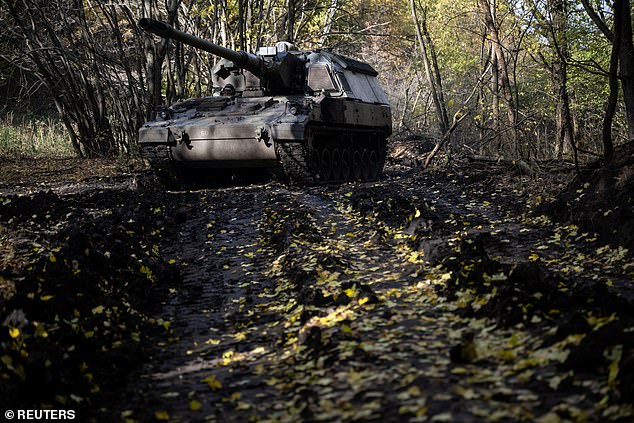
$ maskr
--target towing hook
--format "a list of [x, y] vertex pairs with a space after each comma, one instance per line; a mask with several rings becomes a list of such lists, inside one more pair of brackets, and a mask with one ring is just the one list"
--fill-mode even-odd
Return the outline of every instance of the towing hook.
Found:
[[270, 142], [271, 138], [268, 129], [265, 127], [260, 127], [256, 129], [255, 133], [255, 137], [258, 142], [262, 141], [267, 147], [271, 147], [272, 143]]
[[182, 130], [179, 134], [174, 134], [174, 138], [177, 143], [180, 144], [185, 144], [186, 148], [190, 150], [192, 149], [191, 142], [189, 135], [184, 131], [186, 130]]

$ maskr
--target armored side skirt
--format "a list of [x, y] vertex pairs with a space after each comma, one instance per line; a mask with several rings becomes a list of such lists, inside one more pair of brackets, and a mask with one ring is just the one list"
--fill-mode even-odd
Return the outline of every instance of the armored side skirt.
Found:
[[[303, 138], [303, 125], [282, 125], [271, 127], [267, 125], [262, 127], [267, 131], [260, 131], [260, 138], [255, 136], [259, 128], [249, 125], [243, 125], [238, 128], [228, 125], [218, 128], [192, 128], [179, 134], [172, 132], [173, 128], [141, 127], [139, 134], [139, 145], [169, 145], [172, 159], [184, 167], [197, 168], [234, 168], [257, 167], [276, 167], [279, 163], [273, 140], [277, 140], [281, 137], [299, 141]], [[245, 137], [252, 134], [249, 138]]]

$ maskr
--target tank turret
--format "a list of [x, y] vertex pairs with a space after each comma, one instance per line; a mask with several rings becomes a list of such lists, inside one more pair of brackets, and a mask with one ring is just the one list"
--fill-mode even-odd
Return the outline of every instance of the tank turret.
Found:
[[[166, 23], [148, 18], [141, 18], [138, 23], [139, 27], [146, 31], [164, 38], [172, 39], [223, 58], [231, 63], [220, 63], [215, 70], [216, 82], [221, 84], [237, 69], [245, 70], [251, 73], [256, 78], [260, 80], [261, 87], [271, 94], [290, 94], [303, 93], [304, 85], [303, 72], [304, 61], [289, 52], [273, 48], [273, 54], [264, 57], [243, 51], [236, 51], [226, 48], [203, 39], [176, 29]], [[258, 90], [253, 85], [253, 78], [246, 74], [244, 89]], [[233, 84], [238, 91], [244, 91]]]

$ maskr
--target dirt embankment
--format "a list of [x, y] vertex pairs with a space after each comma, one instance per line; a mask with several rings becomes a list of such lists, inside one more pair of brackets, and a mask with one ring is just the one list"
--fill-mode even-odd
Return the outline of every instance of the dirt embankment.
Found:
[[567, 187], [549, 207], [545, 210], [559, 219], [574, 222], [591, 231], [597, 233], [607, 242], [628, 247], [630, 251], [634, 250], [634, 142], [630, 142], [617, 148], [613, 159], [607, 164], [598, 163], [590, 168], [586, 169], [569, 183]]
[[40, 182], [0, 183], [0, 247], [3, 256], [0, 290], [2, 396], [25, 408], [73, 408], [84, 420], [121, 421], [625, 421], [632, 418], [634, 319], [629, 291], [634, 272], [628, 252], [616, 245], [606, 245], [584, 228], [555, 222], [533, 210], [548, 199], [543, 180], [496, 171], [458, 166], [424, 174], [393, 164], [382, 181], [300, 189], [280, 182], [165, 193], [143, 170], [67, 180], [40, 186]]

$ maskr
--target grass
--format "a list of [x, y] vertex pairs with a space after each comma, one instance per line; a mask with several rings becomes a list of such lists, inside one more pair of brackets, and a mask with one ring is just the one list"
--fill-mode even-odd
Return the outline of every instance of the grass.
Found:
[[0, 117], [0, 157], [28, 158], [33, 157], [71, 157], [75, 156], [69, 137], [64, 126], [61, 122], [51, 118], [26, 119], [15, 117], [12, 112]]

